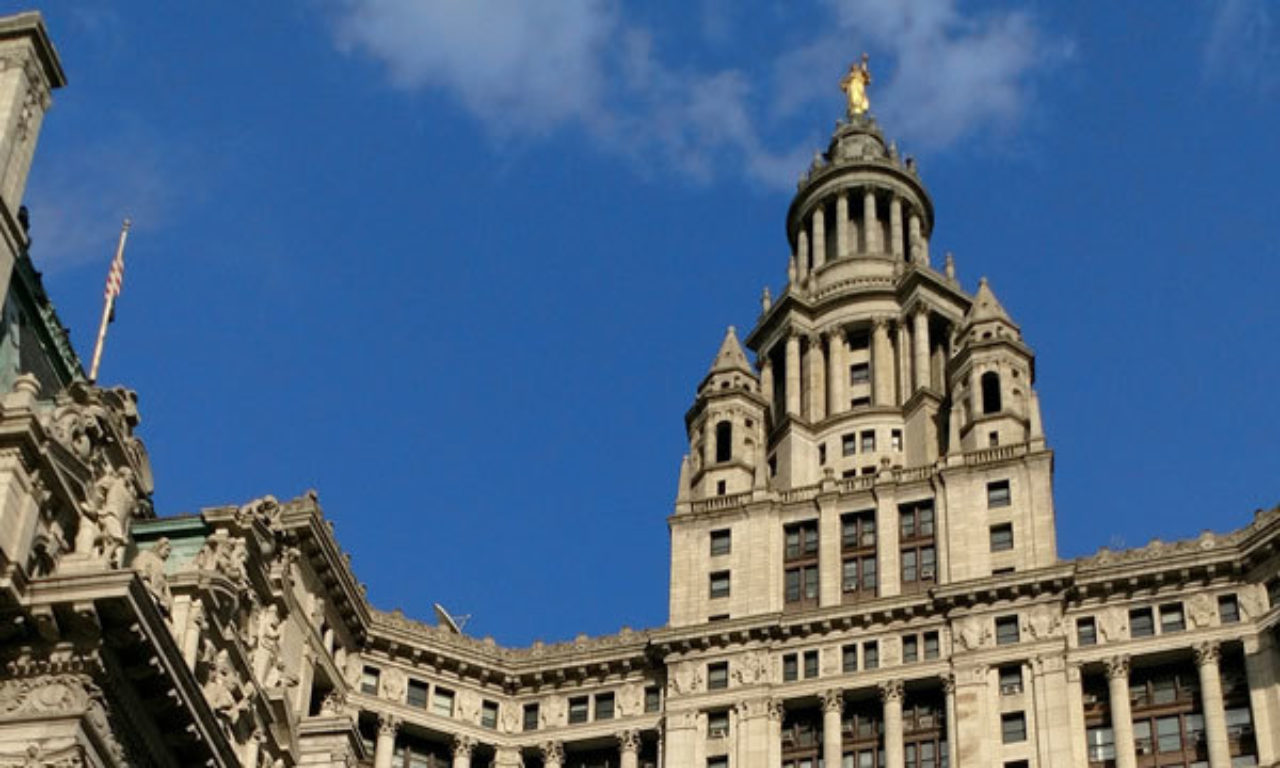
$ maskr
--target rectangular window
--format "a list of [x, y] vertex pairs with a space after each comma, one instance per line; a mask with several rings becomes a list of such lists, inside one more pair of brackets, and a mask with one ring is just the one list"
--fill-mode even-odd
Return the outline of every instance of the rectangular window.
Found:
[[585, 696], [573, 697], [569, 699], [568, 716], [568, 723], [573, 724], [584, 723], [588, 721], [589, 713], [589, 698]]
[[1007, 523], [991, 526], [990, 531], [990, 552], [998, 552], [1012, 550], [1014, 546], [1013, 531], [1012, 524]]
[[718, 614], [712, 615], [708, 617], [708, 622], [715, 622], [726, 621], [731, 618], [730, 614], [725, 613], [723, 614]]
[[919, 638], [915, 635], [906, 635], [902, 637], [902, 657], [903, 663], [913, 663], [919, 660]]
[[869, 363], [862, 362], [850, 365], [850, 384], [861, 384], [870, 382], [870, 368]]
[[710, 599], [726, 598], [730, 596], [730, 571], [725, 570], [712, 573], [709, 580], [710, 584]]
[[729, 768], [728, 756], [721, 756], [708, 758], [706, 764], [707, 768]]
[[1010, 484], [1008, 480], [1003, 480], [990, 483], [987, 484], [988, 507], [993, 508], [1009, 506], [1011, 502]]
[[361, 693], [377, 696], [378, 688], [380, 673], [377, 668], [367, 666], [362, 669], [360, 688]]
[[862, 652], [863, 656], [863, 666], [865, 670], [872, 670], [878, 668], [878, 645], [877, 641], [868, 641], [863, 644]]
[[644, 696], [644, 711], [647, 713], [659, 712], [661, 705], [661, 689], [656, 686], [645, 687]]
[[731, 529], [721, 529], [710, 532], [710, 554], [713, 556], [718, 556], [730, 554], [731, 550]]
[[817, 565], [788, 569], [785, 574], [786, 602], [791, 603], [805, 601], [813, 601], [817, 599], [818, 585], [818, 572]]
[[407, 704], [414, 707], [426, 709], [428, 700], [428, 683], [414, 679], [409, 679], [407, 687]]
[[496, 729], [498, 721], [499, 704], [493, 701], [486, 700], [482, 702], [481, 719], [481, 726], [487, 728]]
[[904, 584], [919, 582], [932, 581], [936, 578], [936, 549], [932, 546], [904, 548], [901, 553], [902, 571], [902, 580]]
[[715, 662], [707, 665], [707, 686], [709, 690], [716, 690], [728, 688], [729, 683], [729, 666], [727, 662]]
[[856, 672], [858, 668], [858, 660], [857, 645], [853, 643], [842, 646], [842, 672], [848, 673]]
[[876, 434], [874, 430], [861, 431], [860, 438], [860, 448], [861, 452], [866, 453], [874, 452], [876, 449]]
[[539, 705], [536, 703], [528, 703], [523, 706], [523, 731], [536, 731], [539, 726]]
[[817, 677], [819, 673], [819, 651], [815, 650], [805, 651], [803, 656], [804, 666], [804, 675], [805, 679]]
[[819, 465], [826, 465], [827, 455], [827, 448], [825, 442], [818, 445], [819, 452]]
[[794, 654], [787, 654], [783, 656], [783, 679], [785, 682], [796, 681], [799, 677], [798, 655]]
[[785, 539], [785, 556], [787, 560], [803, 558], [816, 555], [818, 548], [818, 525], [816, 520], [788, 526], [784, 529]]
[[901, 505], [899, 511], [900, 535], [902, 539], [907, 540], [921, 538], [931, 538], [935, 531], [935, 517], [932, 498]]
[[846, 549], [853, 549], [865, 547], [874, 547], [876, 543], [876, 531], [875, 510], [866, 510], [845, 515], [841, 517], [842, 529], [842, 547]]
[[452, 691], [440, 687], [436, 687], [432, 701], [432, 713], [444, 717], [452, 717], [453, 713], [454, 695]]
[[708, 713], [708, 736], [712, 738], [723, 738], [729, 736], [730, 720], [728, 710], [715, 710]]
[[903, 450], [902, 435], [902, 430], [898, 429], [891, 429], [891, 451], [900, 452]]
[[995, 632], [997, 645], [1017, 644], [1020, 640], [1018, 618], [1015, 614], [1010, 616], [997, 617], [995, 620]]
[[1129, 613], [1130, 633], [1131, 637], [1144, 637], [1154, 635], [1154, 623], [1151, 608], [1132, 609]]
[[612, 692], [596, 694], [594, 701], [594, 720], [599, 721], [613, 719], [615, 706], [615, 696]]
[[939, 659], [940, 651], [939, 632], [927, 632], [923, 634], [924, 648], [924, 659], [929, 660]]
[[1077, 641], [1079, 646], [1091, 646], [1097, 644], [1097, 629], [1095, 619], [1091, 616], [1077, 619], [1076, 625], [1077, 631]]
[[871, 403], [870, 397], [866, 396], [852, 398], [850, 406], [853, 409], [869, 406]]
[[1023, 685], [1022, 670], [1021, 666], [1010, 665], [999, 668], [999, 687], [1001, 695], [1015, 695], [1023, 692]]
[[1114, 761], [1116, 756], [1113, 732], [1110, 727], [1102, 726], [1087, 728], [1087, 749], [1089, 762], [1109, 762]]
[[1219, 596], [1218, 601], [1218, 606], [1220, 621], [1225, 624], [1230, 623], [1237, 623], [1240, 619], [1238, 601], [1235, 594]]
[[842, 456], [848, 456], [855, 455], [857, 451], [857, 437], [856, 433], [850, 433], [841, 436]]
[[1161, 626], [1161, 633], [1166, 633], [1179, 632], [1185, 630], [1185, 621], [1182, 603], [1178, 602], [1160, 606], [1159, 611]]
[[1025, 715], [1021, 712], [1003, 714], [1001, 719], [1002, 731], [1002, 742], [1006, 744], [1024, 742], [1027, 738]]

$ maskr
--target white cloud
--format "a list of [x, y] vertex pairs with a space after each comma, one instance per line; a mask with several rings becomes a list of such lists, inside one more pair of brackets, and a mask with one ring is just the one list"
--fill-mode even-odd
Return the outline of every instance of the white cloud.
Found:
[[1227, 81], [1264, 96], [1280, 89], [1280, 21], [1273, 15], [1274, 7], [1263, 0], [1222, 0], [1215, 4], [1203, 53], [1204, 72], [1207, 78]]
[[[383, 62], [394, 85], [408, 89], [439, 89], [452, 94], [496, 135], [533, 130], [542, 133], [569, 126], [582, 128], [605, 150], [642, 160], [638, 167], [649, 167], [655, 158], [695, 180], [707, 181], [732, 172], [778, 188], [792, 184], [814, 139], [769, 141], [779, 122], [819, 103], [834, 120], [842, 102], [834, 84], [855, 51], [867, 47], [890, 61], [877, 68], [874, 109], [896, 136], [925, 149], [943, 146], [984, 127], [1014, 125], [1028, 102], [1029, 76], [1042, 61], [1043, 42], [1030, 17], [1021, 13], [992, 14], [977, 20], [961, 15], [953, 0], [829, 0], [811, 13], [797, 15], [813, 20], [809, 45], [773, 56], [771, 80], [754, 80], [742, 68], [700, 69], [674, 66], [662, 57], [652, 32], [627, 23], [618, 7], [600, 0], [559, 0], [549, 3], [508, 0], [344, 0], [337, 22], [338, 46]], [[708, 1], [700, 6], [704, 28], [709, 10], [718, 30], [730, 28], [732, 7]]]

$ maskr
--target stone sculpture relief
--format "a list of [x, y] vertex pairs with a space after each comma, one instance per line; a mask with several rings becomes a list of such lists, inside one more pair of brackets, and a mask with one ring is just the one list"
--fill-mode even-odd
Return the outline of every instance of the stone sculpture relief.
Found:
[[671, 689], [674, 694], [685, 695], [696, 692], [702, 688], [702, 680], [701, 665], [692, 661], [687, 661], [676, 664], [670, 680]]
[[1187, 618], [1192, 628], [1202, 628], [1210, 626], [1216, 613], [1216, 601], [1207, 594], [1200, 592], [1192, 596], [1187, 602]]
[[992, 631], [988, 621], [982, 617], [976, 616], [965, 616], [953, 622], [953, 636], [960, 650], [975, 650], [982, 647], [990, 641], [992, 635]]
[[171, 545], [168, 538], [162, 537], [149, 549], [141, 550], [134, 559], [132, 567], [137, 572], [163, 614], [167, 619], [171, 616], [173, 601], [165, 568], [171, 552]]
[[770, 682], [770, 657], [765, 651], [754, 650], [743, 654], [733, 666], [733, 677], [741, 685], [747, 686], [766, 683]]
[[1043, 640], [1061, 635], [1062, 621], [1058, 610], [1052, 605], [1042, 603], [1033, 607], [1026, 616], [1023, 628], [1032, 639]]
[[1128, 630], [1127, 621], [1123, 609], [1117, 608], [1112, 608], [1101, 612], [1097, 616], [1097, 624], [1100, 637], [1106, 642], [1116, 642], [1125, 639]]

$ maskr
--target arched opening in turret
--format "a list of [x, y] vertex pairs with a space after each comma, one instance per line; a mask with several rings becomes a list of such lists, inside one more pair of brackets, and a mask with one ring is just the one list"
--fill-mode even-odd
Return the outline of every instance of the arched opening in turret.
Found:
[[715, 458], [717, 463], [726, 462], [730, 460], [732, 456], [732, 423], [726, 420], [717, 423], [715, 429]]
[[982, 398], [982, 409], [984, 414], [996, 413], [1002, 410], [999, 374], [992, 370], [983, 374], [980, 379]]

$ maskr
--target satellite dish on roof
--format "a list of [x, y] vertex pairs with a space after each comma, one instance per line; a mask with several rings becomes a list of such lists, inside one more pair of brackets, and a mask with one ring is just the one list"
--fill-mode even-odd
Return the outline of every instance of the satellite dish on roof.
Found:
[[459, 635], [463, 634], [463, 628], [470, 618], [470, 615], [465, 615], [459, 616], [457, 620], [439, 603], [433, 603], [433, 607], [438, 624], [453, 633]]

